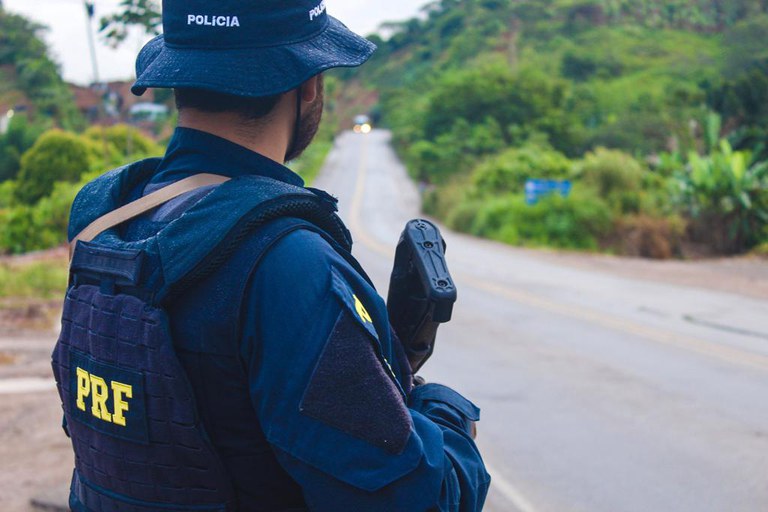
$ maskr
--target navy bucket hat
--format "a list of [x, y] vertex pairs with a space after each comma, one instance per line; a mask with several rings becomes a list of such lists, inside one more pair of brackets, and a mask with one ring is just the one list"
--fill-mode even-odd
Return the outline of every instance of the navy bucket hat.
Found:
[[213, 2], [209, 0], [163, 0], [163, 34], [150, 41], [139, 53], [136, 64], [137, 79], [131, 90], [134, 94], [141, 95], [149, 88], [197, 88], [239, 96], [256, 97], [275, 95], [295, 88], [313, 76], [329, 68], [358, 66], [366, 61], [376, 48], [372, 43], [350, 31], [345, 25], [327, 14], [325, 0], [227, 0]]

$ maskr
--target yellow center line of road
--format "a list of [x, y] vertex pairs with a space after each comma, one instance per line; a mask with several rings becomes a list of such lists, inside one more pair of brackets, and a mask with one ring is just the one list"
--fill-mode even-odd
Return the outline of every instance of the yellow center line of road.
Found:
[[374, 238], [362, 224], [362, 206], [364, 199], [368, 170], [367, 165], [370, 136], [364, 136], [361, 148], [361, 153], [357, 171], [355, 189], [351, 204], [349, 222], [349, 226], [354, 239], [358, 240], [367, 248], [389, 260], [393, 259], [394, 253], [394, 248], [389, 246]]
[[[550, 300], [522, 290], [515, 290], [497, 283], [475, 277], [465, 273], [454, 273], [455, 282], [465, 283], [474, 288], [508, 300], [563, 316], [592, 323], [605, 328], [628, 334], [661, 344], [682, 349], [730, 363], [768, 372], [768, 355], [751, 352], [720, 344], [652, 327], [580, 306]], [[369, 137], [365, 137], [362, 148], [355, 189], [349, 218], [353, 234], [367, 248], [378, 254], [391, 260], [393, 256], [393, 249], [376, 239], [364, 228], [361, 219], [368, 170], [367, 164]]]
[[[535, 294], [513, 289], [484, 279], [480, 279], [465, 273], [454, 273], [457, 282], [465, 283], [474, 288], [519, 303], [570, 318], [587, 322], [612, 330], [628, 334], [661, 344], [687, 350], [734, 364], [768, 372], [768, 355], [751, 352], [639, 324], [630, 320], [615, 317], [587, 308], [546, 299]], [[390, 247], [375, 239], [364, 227], [361, 219], [363, 199], [367, 179], [368, 137], [365, 137], [362, 148], [350, 218], [350, 226], [354, 235], [358, 237], [361, 243], [375, 253], [391, 260], [394, 253]]]
[[[373, 237], [362, 224], [362, 206], [364, 198], [368, 169], [367, 165], [369, 141], [370, 137], [366, 136], [361, 148], [361, 154], [357, 172], [355, 189], [351, 204], [351, 208], [349, 220], [349, 226], [353, 234], [365, 247], [387, 259], [392, 260], [394, 253], [393, 249]], [[516, 487], [502, 477], [500, 472], [486, 464], [486, 469], [492, 478], [491, 486], [498, 492], [519, 512], [537, 512], [532, 505]]]

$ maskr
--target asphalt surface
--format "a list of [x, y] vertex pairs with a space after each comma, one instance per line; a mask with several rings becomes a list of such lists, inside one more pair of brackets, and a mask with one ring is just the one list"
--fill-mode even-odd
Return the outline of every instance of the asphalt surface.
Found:
[[[436, 353], [422, 372], [428, 380], [444, 382], [464, 393], [483, 409], [478, 441], [494, 477], [486, 511], [559, 512], [673, 511], [677, 512], [768, 511], [768, 296], [719, 292], [711, 286], [683, 286], [641, 275], [568, 265], [541, 252], [522, 250], [445, 231], [450, 267], [460, 292], [452, 322], [440, 328]], [[357, 241], [353, 252], [371, 275], [384, 297], [397, 238], [407, 220], [419, 216], [419, 194], [388, 145], [389, 133], [376, 129], [370, 135], [342, 134], [315, 185], [339, 197], [342, 215]]]

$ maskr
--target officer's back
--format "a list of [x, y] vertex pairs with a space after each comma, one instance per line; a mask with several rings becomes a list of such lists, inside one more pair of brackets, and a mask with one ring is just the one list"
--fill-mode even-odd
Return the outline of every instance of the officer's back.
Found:
[[[325, 1], [256, 2], [240, 0], [212, 7], [209, 1], [164, 1], [164, 34], [147, 44], [138, 57], [135, 93], [142, 94], [147, 87], [175, 88], [180, 122], [164, 158], [113, 172], [86, 188], [74, 205], [70, 229], [72, 239], [107, 210], [159, 193], [202, 173], [218, 175], [214, 182], [200, 184], [77, 247], [67, 323], [84, 329], [64, 329], [53, 369], [73, 381], [73, 386], [58, 382], [77, 457], [71, 502], [74, 510], [336, 510], [480, 510], [490, 481], [471, 435], [479, 410], [452, 389], [430, 383], [413, 388], [410, 367], [388, 321], [386, 307], [349, 251], [351, 243], [334, 212], [334, 200], [322, 192], [308, 192], [299, 177], [281, 164], [302, 152], [316, 132], [322, 110], [322, 71], [331, 67], [361, 65], [375, 48], [326, 14]], [[150, 319], [126, 320], [131, 335], [115, 333], [116, 347], [107, 358], [87, 332], [103, 328], [113, 307], [119, 316], [145, 302], [169, 319], [168, 343], [158, 351], [181, 362], [178, 375], [171, 363], [163, 370], [145, 346], [163, 342]], [[189, 383], [190, 398], [154, 396], [156, 374]], [[159, 422], [194, 425], [188, 445], [160, 437]], [[187, 262], [195, 279], [174, 279], [174, 270]], [[115, 424], [112, 410], [128, 416], [128, 425]], [[253, 209], [234, 214], [241, 203], [251, 200]], [[184, 260], [186, 254], [201, 253], [194, 265]], [[147, 427], [131, 431], [133, 418]], [[123, 394], [106, 395], [110, 386]], [[105, 198], [88, 197], [98, 190]]]

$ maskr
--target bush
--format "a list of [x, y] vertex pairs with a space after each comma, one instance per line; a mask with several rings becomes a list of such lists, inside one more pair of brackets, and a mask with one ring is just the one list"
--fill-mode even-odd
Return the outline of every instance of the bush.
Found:
[[484, 201], [463, 201], [456, 205], [450, 212], [446, 219], [446, 224], [451, 228], [455, 230], [468, 233], [472, 232], [479, 211], [483, 208]]
[[7, 180], [9, 181], [0, 182], [0, 209], [6, 208], [10, 207], [13, 202], [15, 187], [15, 182], [11, 180]]
[[678, 216], [664, 218], [639, 215], [623, 217], [617, 221], [615, 233], [616, 240], [612, 245], [621, 255], [660, 259], [665, 259], [682, 255], [682, 243], [686, 229], [686, 223]]
[[624, 65], [619, 58], [614, 55], [596, 55], [589, 50], [585, 49], [569, 50], [564, 54], [561, 69], [562, 75], [575, 81], [586, 81], [596, 76], [603, 79], [615, 78], [622, 74]]
[[[112, 160], [109, 166], [119, 166], [131, 160], [163, 152], [162, 148], [133, 128], [125, 126], [115, 126], [105, 129], [102, 135], [101, 128], [91, 129], [84, 138], [62, 131], [50, 131], [43, 135], [23, 157], [23, 167], [18, 180], [0, 184], [0, 253], [20, 253], [53, 247], [67, 242], [67, 226], [72, 202], [83, 185], [100, 174], [105, 168], [98, 162], [90, 167], [93, 156], [102, 158], [105, 141]], [[133, 141], [129, 143], [135, 152], [128, 158], [120, 156], [129, 147], [125, 137]], [[94, 137], [99, 137], [99, 142], [94, 142]]]
[[467, 199], [467, 176], [457, 176], [449, 182], [438, 187], [430, 185], [422, 185], [422, 208], [425, 213], [441, 218], [447, 218], [455, 208], [464, 203]]
[[159, 156], [163, 154], [163, 148], [136, 128], [123, 124], [119, 124], [109, 127], [93, 126], [86, 130], [82, 136], [89, 145], [93, 161], [98, 162], [105, 168], [118, 166], [130, 161], [153, 156]]
[[500, 143], [512, 143], [511, 133], [503, 133], [512, 126], [525, 127], [527, 133], [544, 132], [557, 148], [567, 150], [573, 146], [571, 129], [576, 123], [567, 109], [571, 90], [568, 82], [543, 72], [537, 67], [525, 68], [513, 74], [506, 62], [494, 61], [459, 71], [452, 71], [442, 74], [431, 94], [423, 119], [424, 138], [431, 141], [437, 141], [440, 135], [452, 131], [457, 120], [462, 120], [472, 126], [485, 123], [490, 119], [500, 128]]
[[463, 119], [458, 119], [454, 122], [450, 131], [440, 134], [435, 141], [419, 140], [407, 149], [406, 159], [412, 174], [417, 180], [430, 183], [444, 183], [452, 179], [455, 175], [468, 172], [485, 156], [500, 151], [504, 146], [501, 128], [494, 118], [489, 117], [479, 123], [472, 125]]
[[470, 225], [469, 230], [473, 234], [487, 237], [515, 245], [527, 245], [579, 249], [597, 249], [600, 240], [608, 235], [612, 229], [613, 221], [611, 210], [605, 202], [588, 190], [576, 191], [567, 199], [555, 194], [544, 198], [534, 205], [527, 205], [523, 195], [507, 195], [490, 199], [480, 203], [467, 203], [460, 206], [454, 213], [453, 221], [457, 227]]
[[47, 299], [61, 296], [66, 288], [68, 276], [68, 267], [66, 262], [45, 261], [21, 265], [10, 264], [0, 262], [0, 297], [29, 298], [40, 298]]
[[691, 231], [694, 241], [706, 242], [718, 252], [735, 253], [746, 251], [768, 239], [768, 161], [753, 162], [750, 152], [734, 151], [728, 142], [724, 140], [710, 154], [702, 157], [694, 153], [690, 153], [687, 168], [676, 175], [677, 195], [676, 200], [684, 212], [693, 220]]
[[528, 144], [520, 148], [511, 148], [488, 160], [476, 168], [473, 174], [473, 194], [480, 196], [509, 193], [518, 193], [523, 191], [526, 180], [533, 178], [550, 179], [560, 179], [569, 177], [571, 173], [571, 162], [562, 154], [546, 146]]
[[327, 157], [333, 146], [333, 142], [326, 140], [319, 140], [313, 142], [302, 154], [299, 158], [290, 163], [290, 168], [304, 179], [306, 185], [310, 186], [322, 168], [325, 162]]
[[35, 245], [30, 243], [31, 239], [35, 232], [33, 225], [32, 214], [32, 208], [25, 205], [21, 205], [10, 209], [0, 210], [0, 225], [2, 228], [0, 231], [0, 253], [4, 253], [19, 254], [33, 249]]
[[419, 140], [407, 148], [406, 159], [410, 165], [408, 165], [409, 172], [413, 178], [421, 182], [429, 182], [435, 169], [441, 168], [441, 161], [445, 156], [445, 152], [434, 143], [424, 140]]
[[8, 130], [4, 135], [0, 136], [0, 182], [15, 179], [20, 169], [21, 163], [21, 157], [27, 150], [33, 146], [35, 142], [45, 130], [43, 125], [30, 123], [26, 115], [18, 114], [13, 117], [8, 126]]
[[638, 213], [641, 208], [641, 194], [644, 175], [649, 172], [646, 168], [631, 156], [620, 151], [601, 148], [597, 148], [594, 152], [588, 153], [580, 165], [579, 174], [584, 183], [596, 189], [601, 197], [605, 199], [617, 213]]
[[15, 199], [23, 204], [31, 205], [52, 192], [55, 181], [76, 182], [84, 172], [88, 171], [90, 166], [88, 146], [76, 135], [58, 130], [52, 130], [42, 135], [35, 143], [22, 157], [20, 170], [15, 191]]
[[754, 248], [751, 252], [753, 255], [765, 258], [768, 258], [768, 241], [762, 243]]
[[17, 254], [54, 247], [67, 242], [67, 226], [72, 202], [83, 183], [71, 183], [61, 182], [56, 184], [51, 195], [42, 199], [32, 206], [21, 204], [5, 209], [0, 209], [0, 253], [8, 253]]

